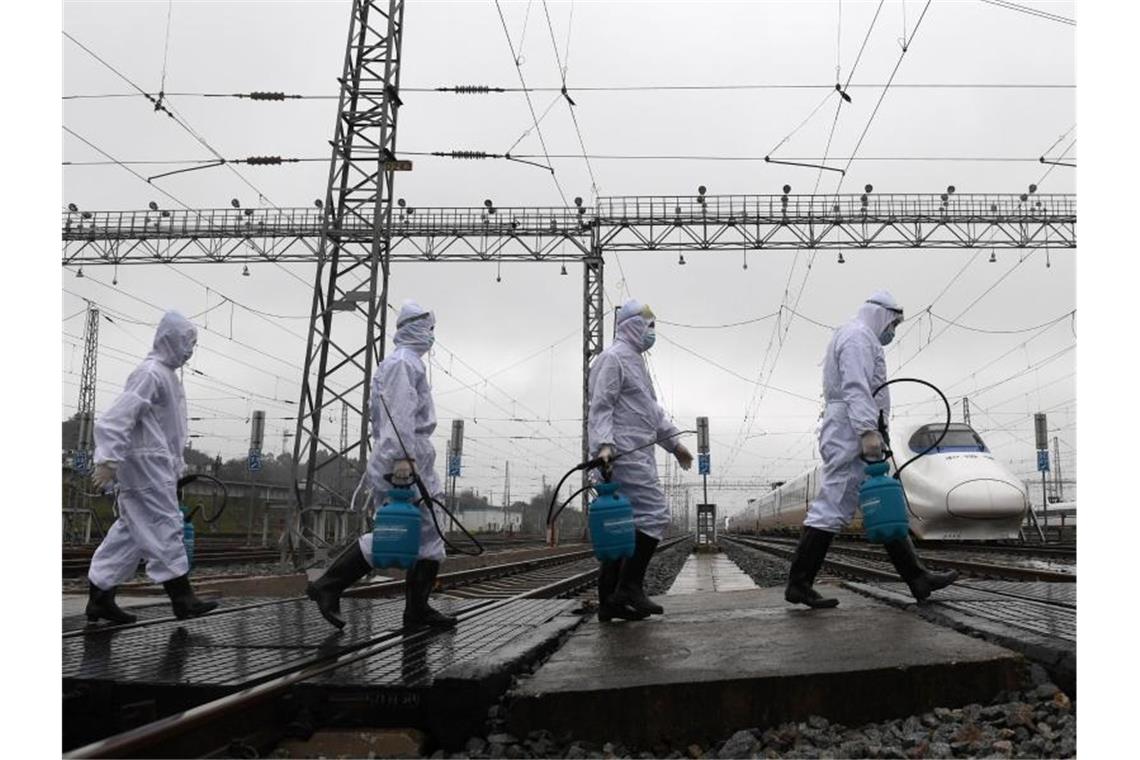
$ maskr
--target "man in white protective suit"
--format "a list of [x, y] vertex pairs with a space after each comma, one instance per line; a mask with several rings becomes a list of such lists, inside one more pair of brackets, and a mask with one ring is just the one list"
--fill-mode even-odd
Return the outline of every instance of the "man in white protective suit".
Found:
[[[443, 488], [435, 467], [435, 450], [431, 440], [437, 421], [423, 357], [434, 343], [435, 315], [413, 301], [406, 301], [399, 312], [394, 338], [395, 348], [377, 367], [372, 379], [370, 414], [373, 447], [367, 468], [367, 477], [376, 504], [382, 504], [390, 487], [384, 476], [390, 476], [392, 485], [411, 487], [415, 470], [434, 499], [443, 499]], [[445, 525], [437, 507], [420, 502], [421, 526], [417, 559], [406, 575], [403, 623], [406, 628], [453, 628], [458, 620], [434, 609], [427, 602], [445, 554], [444, 542], [436, 527]], [[340, 611], [340, 598], [345, 589], [372, 570], [372, 532], [366, 532], [333, 562], [322, 576], [307, 586], [306, 593], [318, 606], [323, 616], [339, 629], [346, 625]]]
[[[826, 406], [820, 430], [819, 448], [822, 460], [818, 493], [808, 508], [801, 537], [791, 565], [785, 595], [786, 601], [816, 608], [836, 607], [838, 599], [821, 597], [812, 587], [834, 535], [848, 525], [854, 516], [866, 460], [882, 460], [885, 443], [879, 429], [879, 421], [889, 419], [890, 407], [889, 387], [874, 393], [887, 379], [884, 346], [892, 342], [896, 326], [903, 321], [903, 310], [888, 291], [877, 291], [861, 305], [855, 318], [836, 329], [826, 351], [823, 369], [823, 389]], [[954, 582], [958, 573], [928, 571], [921, 565], [909, 538], [884, 544], [893, 565], [920, 602], [933, 592]]]
[[675, 456], [682, 469], [689, 469], [694, 457], [679, 441], [680, 430], [670, 422], [657, 400], [643, 355], [655, 343], [655, 317], [651, 309], [635, 300], [629, 300], [618, 310], [616, 340], [595, 359], [589, 374], [589, 397], [588, 430], [590, 455], [612, 462], [612, 478], [620, 484], [618, 491], [632, 503], [636, 533], [635, 553], [632, 557], [602, 563], [598, 585], [599, 600], [598, 619], [603, 622], [613, 619], [640, 620], [651, 614], [663, 614], [663, 608], [650, 600], [644, 590], [645, 573], [659, 541], [663, 538], [670, 523], [669, 509], [658, 480], [655, 443]]
[[190, 359], [197, 342], [197, 330], [181, 313], [167, 311], [157, 327], [152, 350], [127, 379], [122, 395], [96, 420], [93, 482], [98, 491], [117, 480], [119, 516], [93, 555], [88, 575], [90, 594], [86, 612], [89, 621], [107, 620], [119, 624], [134, 622], [136, 618], [120, 609], [114, 600], [116, 586], [134, 576], [140, 560], [145, 560], [146, 574], [168, 592], [177, 619], [196, 617], [216, 608], [217, 603], [197, 600], [189, 584], [189, 563], [183, 540], [183, 517], [178, 504], [175, 484], [185, 467], [183, 453], [187, 438], [188, 422], [184, 389], [176, 371]]

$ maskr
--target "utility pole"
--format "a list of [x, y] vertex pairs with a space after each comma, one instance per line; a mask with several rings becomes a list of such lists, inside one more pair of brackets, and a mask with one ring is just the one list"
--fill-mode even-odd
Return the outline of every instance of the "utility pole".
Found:
[[1059, 446], [1059, 437], [1055, 435], [1053, 439], [1054, 449], [1054, 475], [1055, 481], [1056, 497], [1059, 502], [1063, 502], [1063, 484], [1061, 468], [1061, 458]]
[[256, 409], [251, 416], [251, 432], [247, 471], [246, 472], [247, 506], [247, 545], [252, 544], [252, 535], [254, 504], [254, 475], [261, 470], [261, 457], [264, 440], [265, 411]]
[[1048, 530], [1048, 505], [1046, 480], [1049, 469], [1049, 458], [1046, 413], [1035, 413], [1034, 419], [1037, 456], [1037, 468], [1041, 473], [1044, 527], [1046, 535]]
[[[454, 419], [452, 425], [452, 435], [449, 443], [448, 464], [448, 474], [451, 480], [451, 487], [450, 485], [452, 509], [453, 515], [458, 509], [456, 492], [457, 484], [457, 479], [461, 471], [463, 444], [464, 421], [460, 419]], [[454, 516], [450, 520], [450, 530], [455, 531]]]
[[508, 459], [505, 464], [505, 476], [503, 500], [503, 532], [506, 532], [509, 520], [509, 509], [511, 501], [510, 486], [510, 462]]
[[965, 424], [972, 427], [971, 420], [970, 411], [970, 407], [968, 397], [963, 396], [963, 419]]

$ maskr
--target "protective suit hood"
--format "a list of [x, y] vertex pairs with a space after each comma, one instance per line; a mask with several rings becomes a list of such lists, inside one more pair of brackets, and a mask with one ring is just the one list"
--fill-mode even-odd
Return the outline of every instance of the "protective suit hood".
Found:
[[893, 296], [887, 290], [880, 290], [872, 294], [860, 307], [856, 318], [870, 329], [876, 337], [881, 335], [888, 325], [895, 321], [903, 319], [903, 313]]
[[431, 347], [434, 341], [433, 329], [435, 324], [435, 318], [433, 313], [424, 308], [414, 301], [408, 300], [402, 305], [397, 319], [394, 340], [395, 345], [408, 347], [421, 355], [425, 354]]
[[168, 367], [177, 368], [186, 363], [192, 354], [197, 341], [197, 329], [187, 318], [175, 311], [167, 311], [162, 318], [156, 330], [151, 355]]
[[635, 299], [630, 299], [620, 308], [617, 315], [617, 340], [629, 345], [639, 353], [645, 352], [644, 344], [645, 336], [649, 329], [649, 323], [655, 320], [655, 316], [650, 308]]

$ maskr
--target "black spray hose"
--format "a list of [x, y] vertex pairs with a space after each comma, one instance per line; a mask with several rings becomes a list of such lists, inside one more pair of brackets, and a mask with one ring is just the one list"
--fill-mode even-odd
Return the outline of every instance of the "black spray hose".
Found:
[[[206, 480], [211, 481], [222, 490], [222, 502], [221, 506], [213, 517], [206, 517], [203, 512], [204, 521], [208, 524], [213, 524], [220, 518], [228, 503], [228, 490], [225, 484], [214, 476], [203, 474], [192, 474], [183, 477], [176, 482], [176, 490], [179, 502], [182, 502], [182, 491], [185, 486], [192, 482], [199, 480]], [[190, 522], [202, 507], [199, 505], [187, 513], [184, 517], [184, 522]]]
[[[604, 459], [597, 457], [581, 463], [565, 473], [553, 491], [547, 515], [547, 527], [551, 527], [566, 506], [576, 497], [592, 486], [588, 486], [580, 489], [571, 496], [555, 511], [554, 506], [557, 500], [557, 495], [561, 487], [573, 473], [596, 468], [601, 468], [605, 482], [610, 480], [611, 472]], [[682, 430], [666, 436], [653, 440], [646, 444], [615, 455], [609, 461], [610, 466], [615, 461], [627, 455], [643, 449], [648, 448], [675, 437], [686, 434], [696, 434], [695, 430]]]
[[566, 499], [553, 514], [552, 522], [557, 521], [557, 520], [564, 509], [576, 498], [583, 493], [594, 488], [591, 484], [590, 486], [585, 486], [577, 490]]
[[946, 397], [938, 387], [927, 381], [915, 378], [897, 378], [886, 382], [877, 387], [871, 396], [876, 395], [882, 390], [890, 385], [897, 383], [914, 383], [923, 385], [934, 390], [943, 401], [946, 411], [946, 419], [942, 432], [934, 443], [907, 461], [900, 468], [895, 460], [893, 451], [889, 446], [889, 437], [886, 432], [886, 424], [880, 411], [879, 427], [886, 447], [883, 462], [889, 456], [896, 469], [893, 477], [901, 481], [901, 472], [912, 463], [937, 448], [947, 434], [952, 420], [951, 407]]

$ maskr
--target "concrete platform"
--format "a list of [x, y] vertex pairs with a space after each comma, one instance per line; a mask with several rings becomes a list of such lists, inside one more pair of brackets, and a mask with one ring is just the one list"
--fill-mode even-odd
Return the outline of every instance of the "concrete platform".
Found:
[[666, 595], [725, 592], [755, 589], [757, 585], [725, 553], [692, 553], [688, 558]]
[[786, 604], [779, 589], [659, 597], [667, 615], [645, 621], [603, 624], [591, 620], [574, 631], [560, 650], [512, 692], [511, 733], [518, 736], [539, 728], [600, 741], [620, 741], [643, 750], [661, 742], [675, 746], [724, 736], [741, 729], [803, 719], [814, 714], [849, 725], [981, 701], [1017, 685], [1025, 662], [1016, 652], [961, 634], [841, 588], [820, 586], [821, 592], [841, 599], [839, 608], [815, 611]]

